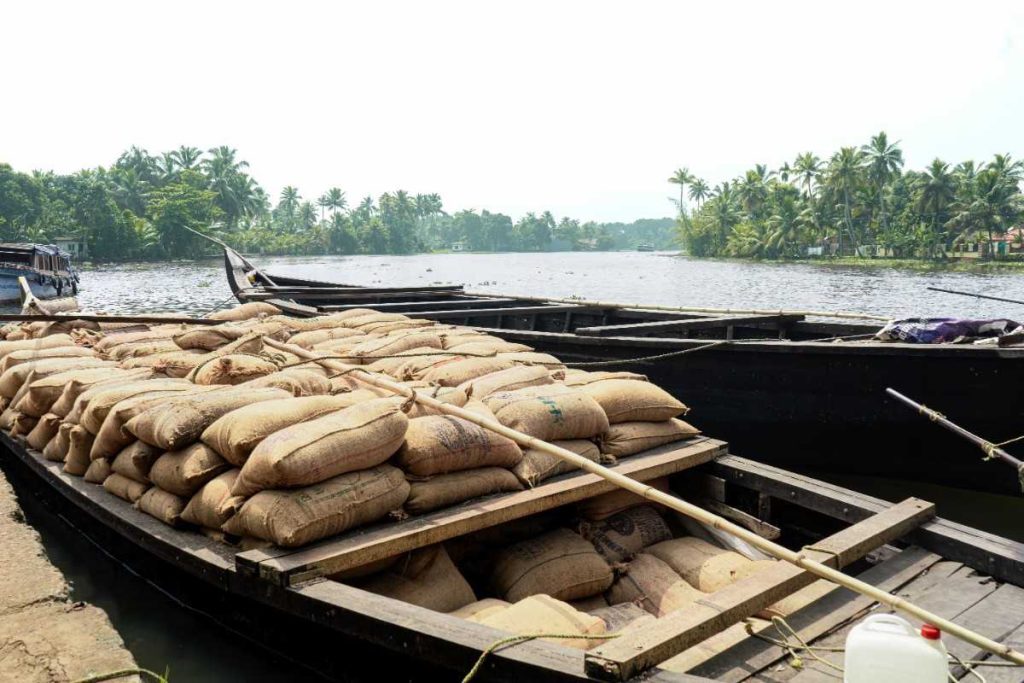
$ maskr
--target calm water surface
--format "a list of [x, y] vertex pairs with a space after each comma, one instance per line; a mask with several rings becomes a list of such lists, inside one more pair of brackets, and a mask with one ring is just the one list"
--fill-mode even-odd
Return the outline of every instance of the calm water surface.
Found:
[[[536, 296], [570, 297], [687, 306], [871, 312], [894, 317], [913, 316], [1024, 317], [1024, 307], [931, 292], [928, 285], [1024, 300], [1024, 277], [1009, 273], [990, 274], [905, 271], [882, 267], [834, 267], [810, 264], [774, 264], [695, 260], [662, 253], [554, 253], [550, 254], [474, 254], [330, 257], [268, 257], [254, 260], [269, 272], [352, 284], [386, 286], [445, 284], [464, 284], [468, 290]], [[50, 555], [74, 584], [75, 598], [93, 602], [106, 610], [141, 665], [160, 671], [169, 666], [173, 680], [209, 683], [224, 681], [294, 681], [289, 665], [218, 628], [171, 600], [103, 554], [64, 525], [34, 507], [28, 510], [33, 522], [40, 526]], [[82, 308], [112, 312], [177, 311], [199, 313], [232, 301], [221, 262], [217, 261], [97, 266], [83, 272]], [[894, 501], [913, 494], [938, 502], [942, 515], [1021, 539], [1024, 534], [1017, 522], [1024, 511], [1021, 500], [881, 479], [828, 477], [837, 483]]]

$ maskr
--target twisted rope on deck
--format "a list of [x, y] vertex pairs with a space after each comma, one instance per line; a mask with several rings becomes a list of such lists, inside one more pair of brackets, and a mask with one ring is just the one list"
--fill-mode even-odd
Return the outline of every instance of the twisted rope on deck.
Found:
[[576, 368], [622, 365], [659, 360], [676, 357], [688, 354], [719, 346], [737, 343], [731, 340], [719, 340], [696, 347], [660, 354], [635, 358], [588, 362], [570, 362], [564, 363], [565, 367]]
[[614, 633], [612, 634], [591, 635], [571, 634], [548, 634], [516, 635], [500, 639], [490, 644], [481, 654], [471, 669], [462, 680], [462, 683], [470, 683], [479, 672], [487, 657], [501, 647], [508, 645], [513, 645], [539, 638], [564, 639], [599, 640], [605, 640], [617, 638], [620, 634]]
[[107, 681], [134, 675], [147, 676], [151, 678], [158, 683], [168, 683], [168, 678], [147, 669], [139, 668], [132, 668], [97, 674], [76, 680], [72, 683], [98, 683], [102, 681]]

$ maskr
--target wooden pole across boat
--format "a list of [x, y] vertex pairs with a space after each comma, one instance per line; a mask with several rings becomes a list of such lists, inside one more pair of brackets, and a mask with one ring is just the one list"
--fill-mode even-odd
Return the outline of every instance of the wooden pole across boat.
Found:
[[968, 296], [977, 298], [1016, 304], [1024, 305], [1024, 301], [987, 295], [933, 287], [927, 287], [928, 290], [933, 291], [947, 293], [964, 296]]
[[512, 298], [525, 301], [575, 304], [600, 308], [649, 310], [691, 313], [705, 313], [725, 315], [801, 315], [805, 316], [882, 321], [889, 322], [890, 317], [864, 313], [844, 312], [773, 310], [694, 307], [683, 307], [638, 303], [634, 304], [569, 298], [535, 297], [483, 292], [465, 292], [466, 296], [493, 298]]
[[83, 321], [103, 323], [175, 324], [216, 325], [224, 323], [226, 321], [204, 318], [198, 318], [186, 316], [128, 315], [106, 315], [94, 313], [87, 313], [67, 312], [69, 313], [9, 314], [0, 313], [0, 322], [60, 322]]
[[785, 548], [702, 508], [621, 474], [568, 450], [512, 429], [491, 418], [420, 394], [411, 388], [354, 366], [325, 358], [298, 346], [264, 338], [266, 345], [292, 354], [306, 360], [317, 362], [326, 368], [345, 373], [358, 380], [408, 398], [439, 412], [461, 418], [509, 438], [525, 448], [532, 448], [555, 456], [637, 495], [660, 504], [705, 524], [737, 537], [773, 557], [793, 564], [810, 573], [866, 596], [875, 601], [911, 615], [969, 643], [1019, 665], [1024, 665], [1024, 654], [856, 578], [808, 558], [801, 552]]
[[985, 453], [987, 459], [997, 459], [1015, 468], [1021, 480], [1022, 488], [1024, 490], [1024, 462], [1008, 453], [997, 445], [986, 440], [954, 423], [937, 411], [930, 408], [911, 399], [891, 388], [887, 388], [886, 393], [943, 427], [976, 445]]

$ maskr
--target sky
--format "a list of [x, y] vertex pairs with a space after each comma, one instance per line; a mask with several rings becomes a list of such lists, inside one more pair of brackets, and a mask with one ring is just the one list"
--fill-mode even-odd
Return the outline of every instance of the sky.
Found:
[[922, 167], [937, 156], [953, 162], [1007, 152], [1024, 158], [1024, 9], [1019, 2], [873, 1], [845, 2], [603, 2], [599, 0], [431, 2], [251, 2], [179, 0], [173, 3], [35, 0], [0, 4], [0, 36], [5, 60], [0, 89], [0, 160], [20, 169], [64, 172], [111, 163], [132, 144], [156, 153], [185, 144], [198, 147], [233, 146], [272, 197], [291, 184], [311, 200], [333, 185], [345, 190], [350, 202], [397, 189], [442, 195], [446, 210], [487, 209], [518, 217], [529, 210], [601, 222], [672, 215], [670, 174], [682, 166], [714, 185], [762, 162], [774, 167], [807, 150], [826, 157], [842, 145], [861, 145], [881, 129], [900, 142], [909, 167]]

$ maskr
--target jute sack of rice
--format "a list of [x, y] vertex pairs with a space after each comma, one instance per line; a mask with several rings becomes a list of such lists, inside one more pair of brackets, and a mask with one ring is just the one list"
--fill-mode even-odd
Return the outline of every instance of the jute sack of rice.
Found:
[[435, 322], [423, 319], [409, 319], [398, 321], [384, 321], [365, 323], [358, 326], [357, 329], [368, 334], [378, 334], [385, 335], [397, 331], [418, 328], [432, 327]]
[[611, 563], [617, 563], [632, 557], [645, 548], [672, 539], [672, 532], [665, 521], [653, 506], [645, 505], [620, 512], [600, 522], [589, 522], [585, 521], [580, 524], [580, 535], [591, 542], [602, 556]]
[[[115, 472], [132, 480], [147, 484], [151, 483], [148, 474], [154, 462], [162, 455], [162, 451], [140, 441], [136, 441], [120, 451], [114, 458], [111, 464], [111, 471]], [[99, 458], [100, 461], [106, 458]]]
[[102, 484], [111, 473], [111, 463], [105, 459], [98, 459], [91, 462], [83, 477], [86, 482], [94, 484]]
[[696, 537], [685, 537], [665, 541], [649, 547], [646, 551], [666, 563], [691, 585], [704, 592], [714, 592], [736, 581], [775, 564], [773, 560], [752, 561], [736, 552], [723, 549]]
[[87, 386], [108, 379], [112, 372], [124, 373], [116, 369], [102, 367], [82, 370], [72, 370], [56, 373], [47, 377], [33, 380], [22, 397], [14, 407], [22, 413], [38, 417], [50, 411], [53, 404], [61, 395], [67, 386], [73, 383]]
[[101, 379], [96, 380], [92, 375], [87, 381], [76, 370], [76, 378], [66, 382], [58, 398], [52, 404], [49, 412], [66, 418], [71, 412], [78, 398], [89, 390], [100, 387], [111, 388], [151, 378], [152, 372], [148, 369], [126, 370], [114, 368], [105, 368]]
[[483, 467], [513, 468], [523, 457], [519, 446], [512, 440], [461, 418], [450, 416], [428, 416], [413, 419], [409, 423], [408, 430], [395, 460], [396, 464], [409, 474], [422, 477]]
[[487, 495], [523, 490], [523, 486], [512, 472], [501, 467], [483, 467], [475, 469], [434, 476], [422, 481], [411, 481], [410, 493], [404, 507], [409, 514], [421, 514]]
[[566, 366], [561, 360], [550, 354], [531, 351], [524, 351], [522, 352], [505, 352], [499, 353], [497, 357], [503, 359], [510, 360], [520, 365], [531, 366], [540, 366], [552, 371], [562, 372]]
[[355, 327], [348, 324], [348, 321], [362, 316], [352, 316], [346, 315], [352, 311], [345, 311], [343, 312], [306, 318], [296, 318], [285, 316], [275, 316], [268, 319], [268, 322], [282, 322], [288, 325], [288, 327], [296, 332], [305, 332], [324, 329], [329, 329], [337, 327]]
[[63, 471], [71, 475], [80, 476], [84, 475], [88, 468], [91, 461], [89, 453], [95, 437], [81, 426], [74, 426], [69, 433], [69, 447], [64, 463]]
[[611, 604], [631, 602], [639, 605], [648, 612], [659, 617], [692, 604], [703, 597], [704, 593], [694, 588], [667, 564], [650, 554], [644, 552], [638, 554], [626, 567], [608, 591], [607, 598]]
[[431, 362], [440, 357], [447, 357], [444, 352], [432, 347], [418, 347], [398, 352], [391, 356], [385, 356], [378, 359], [350, 357], [349, 362], [357, 363], [365, 360], [365, 368], [369, 371], [386, 374], [398, 379], [403, 379], [401, 369], [410, 363], [417, 363], [421, 361]]
[[73, 357], [69, 358], [55, 358], [26, 362], [12, 367], [0, 374], [0, 395], [12, 399], [22, 387], [30, 372], [34, 374], [36, 380], [61, 372], [74, 369], [85, 369], [99, 367], [113, 367], [111, 362], [92, 357]]
[[94, 351], [100, 353], [106, 352], [113, 348], [124, 344], [167, 339], [181, 331], [180, 327], [173, 325], [167, 325], [134, 332], [120, 332], [104, 335], [92, 345]]
[[154, 486], [148, 489], [134, 504], [136, 508], [174, 528], [179, 525], [182, 513], [188, 500]]
[[700, 431], [684, 421], [674, 418], [663, 422], [625, 422], [611, 425], [601, 437], [600, 446], [602, 453], [622, 458], [666, 444], [699, 436]]
[[600, 618], [605, 624], [608, 633], [620, 633], [626, 630], [635, 630], [646, 626], [655, 622], [656, 617], [634, 603], [628, 602], [600, 608], [589, 612], [593, 616]]
[[355, 405], [363, 397], [358, 395], [353, 398], [351, 394], [329, 395], [298, 398], [291, 397], [262, 402], [242, 407], [227, 413], [212, 423], [201, 435], [201, 440], [216, 451], [231, 464], [239, 467], [243, 465], [255, 447], [268, 436], [285, 428], [303, 422]]
[[47, 461], [56, 462], [62, 462], [65, 460], [70, 443], [70, 431], [75, 425], [65, 422], [60, 425], [56, 436], [52, 438], [42, 451], [43, 456]]
[[48, 413], [40, 417], [36, 425], [26, 438], [27, 445], [41, 452], [46, 446], [56, 435], [62, 422], [61, 417]]
[[[136, 416], [167, 401], [172, 397], [177, 397], [195, 392], [155, 392], [151, 394], [142, 394], [119, 402], [112, 408], [103, 422], [98, 432], [90, 455], [92, 459], [103, 457], [112, 458], [122, 449], [131, 444], [138, 437], [124, 429], [125, 424]], [[195, 390], [210, 389], [206, 387], [195, 387]]]
[[470, 328], [457, 328], [446, 330], [440, 332], [444, 344], [443, 348], [448, 349], [461, 344], [491, 340], [499, 340], [500, 338], [489, 335], [484, 332]]
[[19, 350], [30, 349], [36, 349], [40, 350], [49, 348], [67, 346], [74, 343], [70, 336], [66, 334], [58, 334], [36, 340], [30, 339], [26, 339], [14, 341], [0, 341], [0, 359], [8, 354]]
[[466, 604], [458, 609], [448, 612], [450, 615], [470, 621], [478, 622], [481, 619], [508, 608], [512, 604], [506, 601], [494, 598], [487, 598]]
[[288, 392], [280, 389], [268, 388], [252, 390], [235, 387], [229, 388], [225, 387], [202, 393], [192, 393], [178, 397], [174, 397], [135, 416], [124, 425], [124, 430], [141, 440], [169, 451], [178, 450], [199, 440], [202, 432], [216, 420], [229, 412], [250, 404], [289, 397]]
[[449, 612], [476, 601], [476, 595], [441, 544], [413, 551], [406, 557], [400, 559], [392, 568], [361, 583], [362, 589], [436, 611]]
[[265, 316], [279, 315], [282, 311], [274, 305], [264, 302], [250, 302], [227, 309], [216, 311], [207, 315], [206, 317], [213, 320], [230, 321], [238, 321]]
[[[528, 448], [523, 451], [523, 458], [512, 470], [523, 483], [531, 488], [552, 477], [579, 469], [575, 465], [547, 452]], [[571, 440], [553, 441], [553, 445], [567, 449], [596, 463], [601, 462], [601, 455], [597, 446], [591, 441], [581, 439]]]
[[25, 437], [34, 429], [38, 422], [38, 418], [26, 415], [22, 413], [18, 412], [13, 422], [10, 432], [11, 437]]
[[[577, 512], [582, 519], [596, 521], [603, 520], [624, 510], [643, 505], [652, 505], [651, 501], [643, 497], [623, 489], [618, 489], [580, 502], [577, 506]], [[643, 482], [648, 486], [663, 492], [669, 493], [669, 481], [667, 477], [663, 477]]]
[[570, 601], [569, 604], [576, 610], [589, 613], [601, 608], [605, 608], [609, 606], [603, 594], [598, 594], [587, 598]]
[[[205, 528], [218, 529], [236, 512], [236, 506], [232, 502], [231, 488], [238, 474], [238, 470], [233, 468], [223, 472], [204, 484], [201, 489], [192, 496], [181, 515], [183, 521]], [[234, 499], [237, 503], [241, 504], [241, 499]]]
[[649, 382], [626, 379], [608, 379], [583, 385], [580, 390], [595, 399], [605, 411], [611, 424], [639, 421], [654, 422], [665, 421], [686, 413], [688, 408], [661, 388]]
[[569, 386], [579, 387], [596, 382], [612, 379], [626, 379], [638, 381], [649, 381], [645, 375], [626, 371], [587, 371], [578, 369], [566, 368], [563, 383]]
[[149, 481], [166, 491], [188, 498], [195, 494], [203, 485], [231, 467], [227, 462], [205, 444], [197, 443], [178, 451], [170, 451], [158, 457], [153, 463], [148, 474]]
[[386, 336], [364, 342], [352, 348], [348, 353], [356, 358], [352, 362], [361, 362], [365, 364], [401, 353], [412, 349], [425, 348], [440, 350], [442, 345], [440, 335], [430, 331], [420, 333], [394, 337]]
[[311, 350], [317, 351], [329, 356], [336, 356], [336, 360], [346, 361], [350, 360], [348, 352], [353, 348], [368, 340], [378, 338], [378, 335], [366, 335], [354, 330], [348, 330], [348, 328], [335, 328], [355, 332], [360, 336], [347, 338], [330, 340], [318, 343], [313, 345]]
[[599, 404], [587, 395], [560, 385], [547, 385], [491, 394], [484, 401], [503, 425], [545, 441], [591, 438], [608, 430], [608, 420]]
[[314, 485], [290, 491], [261, 491], [246, 501], [239, 511], [223, 525], [223, 531], [234, 535], [260, 538], [284, 547], [297, 547], [375, 521], [400, 508], [408, 496], [409, 486], [400, 469], [387, 465], [379, 465], [372, 468], [340, 475]]
[[[561, 635], [576, 634], [583, 636], [603, 635], [606, 631], [604, 622], [600, 618], [575, 610], [568, 604], [545, 594], [538, 594], [520, 600], [506, 609], [497, 611], [478, 620], [482, 624], [517, 635], [527, 635], [553, 633]], [[584, 650], [593, 647], [604, 641], [597, 639], [540, 638], [559, 645]]]
[[118, 367], [126, 369], [151, 368], [156, 373], [165, 377], [184, 378], [193, 367], [200, 362], [206, 354], [202, 351], [193, 349], [194, 350], [161, 351], [139, 356], [132, 356], [118, 360]]
[[[330, 377], [329, 381], [331, 385], [331, 389], [330, 393], [335, 394], [357, 391], [358, 390], [373, 393], [379, 397], [390, 397], [395, 395], [392, 392], [379, 388], [357, 379], [350, 373], [344, 373]], [[394, 380], [386, 375], [378, 375], [388, 380], [392, 381]], [[378, 373], [370, 373], [376, 375]]]
[[[468, 398], [463, 391], [455, 387], [443, 387], [419, 381], [400, 382], [405, 386], [415, 390], [418, 395], [434, 398], [442, 403], [453, 405], [459, 407], [466, 407], [468, 403]], [[409, 406], [407, 414], [411, 419], [434, 415], [442, 415], [442, 411], [417, 402]], [[395, 394], [389, 394], [392, 398]]]
[[134, 481], [116, 473], [112, 473], [103, 481], [103, 488], [109, 493], [131, 503], [136, 503], [150, 487], [149, 485]]
[[572, 600], [597, 594], [606, 591], [613, 581], [612, 569], [590, 543], [564, 527], [515, 544], [498, 553], [492, 577], [492, 582], [498, 594], [506, 600], [514, 602], [534, 594], [544, 593], [561, 600]]
[[[451, 362], [468, 359], [462, 355], [457, 355], [453, 352], [433, 349], [429, 354], [425, 353], [411, 355], [403, 359], [401, 363], [388, 371], [392, 376], [403, 381], [420, 381], [423, 376], [432, 369]], [[428, 381], [423, 383], [430, 384]]]
[[21, 413], [8, 405], [0, 415], [0, 430], [8, 431], [13, 427], [14, 421]]
[[360, 331], [343, 327], [338, 327], [334, 328], [330, 328], [300, 332], [288, 338], [288, 342], [302, 347], [308, 349], [312, 349], [314, 345], [326, 342], [359, 337], [363, 335]]
[[158, 354], [174, 352], [181, 350], [170, 338], [162, 337], [160, 338], [142, 339], [138, 341], [121, 344], [111, 347], [99, 354], [106, 358], [118, 361], [122, 361], [133, 358], [139, 358]]
[[422, 380], [439, 385], [456, 387], [466, 382], [481, 376], [509, 368], [514, 366], [513, 361], [491, 357], [470, 357], [464, 358], [456, 357], [452, 360], [438, 363], [413, 377], [413, 379]]
[[550, 385], [554, 383], [551, 373], [545, 368], [537, 366], [517, 366], [481, 376], [464, 383], [458, 386], [470, 397], [482, 400], [492, 393], [504, 391], [512, 391], [534, 386]]
[[209, 326], [199, 326], [187, 329], [173, 336], [172, 340], [179, 348], [187, 350], [196, 349], [207, 351], [215, 350], [243, 336], [249, 332], [249, 328], [233, 323], [226, 323], [221, 325]]
[[25, 349], [12, 352], [0, 359], [0, 372], [4, 372], [10, 368], [28, 362], [54, 358], [94, 357], [92, 350], [81, 346], [71, 345], [67, 346], [53, 347], [42, 349]]
[[505, 353], [527, 352], [532, 351], [532, 347], [495, 338], [491, 339], [484, 339], [477, 341], [471, 341], [448, 347], [450, 351], [461, 353], [468, 355], [483, 356], [490, 356]]
[[230, 354], [209, 359], [193, 368], [186, 378], [198, 385], [235, 385], [270, 374], [278, 370], [278, 365], [268, 359], [254, 355], [246, 354]]
[[113, 407], [122, 401], [146, 394], [153, 395], [165, 392], [172, 393], [193, 391], [196, 387], [180, 379], [159, 378], [150, 380], [136, 380], [121, 384], [107, 385], [99, 385], [82, 393], [67, 416], [68, 420], [80, 424], [93, 433], [98, 433], [105, 419]]
[[287, 368], [243, 383], [245, 388], [253, 389], [262, 388], [277, 388], [285, 390], [297, 397], [329, 394], [331, 387], [330, 381], [320, 373], [302, 368]]
[[258, 444], [245, 462], [233, 488], [233, 495], [250, 496], [264, 489], [290, 488], [314, 484], [344, 473], [367, 469], [385, 462], [402, 445], [409, 422], [398, 403], [389, 399], [374, 399], [277, 431]]

